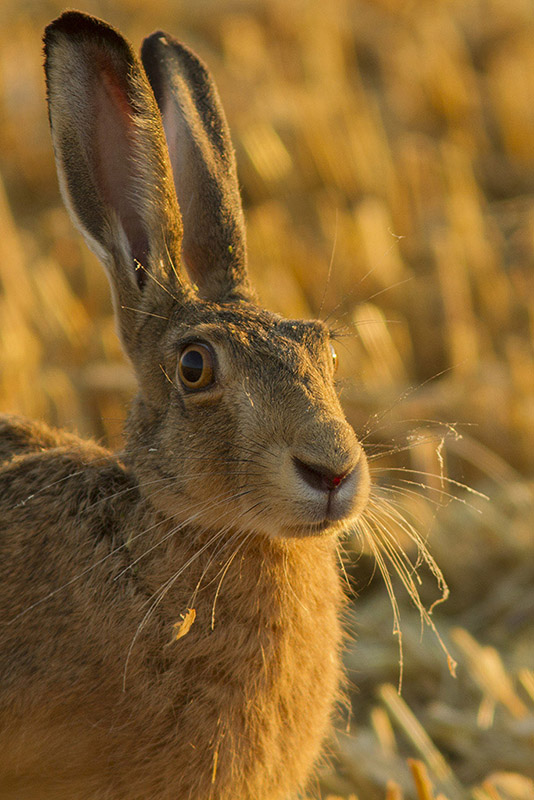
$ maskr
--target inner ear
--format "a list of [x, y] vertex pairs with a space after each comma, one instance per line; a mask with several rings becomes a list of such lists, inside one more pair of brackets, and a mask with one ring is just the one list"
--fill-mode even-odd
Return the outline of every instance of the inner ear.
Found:
[[149, 240], [135, 192], [136, 178], [133, 170], [141, 166], [135, 144], [136, 140], [135, 111], [128, 96], [127, 89], [108, 58], [97, 50], [94, 55], [98, 67], [94, 90], [96, 175], [102, 199], [106, 205], [114, 210], [125, 238], [122, 244], [127, 260], [131, 263], [138, 286], [142, 289], [146, 281], [146, 273], [144, 269], [148, 264]]

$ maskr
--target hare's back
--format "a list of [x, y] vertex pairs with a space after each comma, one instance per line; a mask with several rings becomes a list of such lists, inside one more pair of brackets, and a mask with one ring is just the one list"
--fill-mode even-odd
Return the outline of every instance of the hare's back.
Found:
[[[120, 581], [114, 579], [128, 568], [128, 551], [123, 546], [126, 498], [137, 493], [126, 473], [112, 456], [91, 445], [84, 446], [45, 428], [3, 419], [2, 423], [2, 453], [12, 456], [0, 468], [0, 797], [4, 800], [52, 800], [109, 796], [105, 785], [90, 788], [104, 778], [92, 765], [106, 761], [101, 719], [112, 729], [125, 656], [141, 613], [128, 570]], [[115, 504], [103, 498], [116, 494]], [[129, 626], [129, 613], [135, 618]]]
[[120, 500], [126, 492], [129, 507], [138, 497], [136, 480], [114, 454], [92, 442], [83, 440], [72, 434], [50, 428], [46, 425], [14, 416], [0, 416], [0, 511], [2, 523], [0, 531], [5, 532], [10, 529], [27, 530], [34, 537], [41, 528], [47, 532], [47, 538], [53, 539], [52, 531], [57, 524], [69, 530], [72, 525], [78, 534], [88, 527], [100, 538], [106, 533], [97, 529], [109, 525], [105, 516], [123, 504]]
[[0, 468], [14, 457], [34, 452], [40, 452], [65, 445], [70, 446], [82, 443], [73, 435], [51, 429], [45, 424], [14, 415], [0, 415]]
[[0, 641], [7, 628], [21, 631], [30, 623], [37, 626], [43, 620], [48, 628], [56, 612], [60, 620], [72, 605], [80, 614], [84, 593], [90, 598], [95, 596], [94, 589], [98, 584], [101, 599], [114, 574], [127, 567], [129, 554], [126, 543], [131, 532], [131, 519], [137, 512], [139, 495], [136, 480], [114, 455], [92, 443], [18, 418], [0, 418], [0, 595], [3, 623], [0, 633]]

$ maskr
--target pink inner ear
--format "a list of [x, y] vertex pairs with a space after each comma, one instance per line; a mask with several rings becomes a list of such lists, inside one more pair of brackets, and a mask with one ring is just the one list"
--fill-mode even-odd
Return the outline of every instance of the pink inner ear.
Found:
[[148, 242], [136, 202], [140, 187], [136, 186], [135, 163], [135, 138], [137, 133], [134, 121], [134, 110], [128, 96], [126, 87], [114, 68], [110, 59], [99, 53], [95, 54], [97, 78], [94, 85], [95, 143], [95, 171], [99, 189], [104, 203], [113, 209], [117, 215], [125, 232], [132, 258], [147, 266]]

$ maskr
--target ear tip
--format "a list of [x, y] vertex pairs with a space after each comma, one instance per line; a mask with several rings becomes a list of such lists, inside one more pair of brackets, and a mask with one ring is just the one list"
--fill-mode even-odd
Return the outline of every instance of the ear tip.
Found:
[[156, 30], [145, 38], [144, 42], [156, 42], [162, 40], [166, 44], [168, 39], [173, 38], [168, 34], [161, 30]]
[[166, 58], [170, 50], [183, 47], [176, 38], [161, 30], [156, 30], [143, 40], [141, 48], [141, 58], [148, 62], [155, 58], [158, 59]]
[[43, 36], [44, 47], [46, 55], [51, 44], [61, 36], [71, 39], [80, 39], [97, 38], [106, 40], [112, 44], [121, 46], [125, 43], [122, 35], [112, 26], [100, 18], [75, 10], [69, 10], [64, 12], [46, 26]]
[[189, 75], [192, 81], [200, 80], [205, 83], [211, 83], [210, 73], [206, 65], [194, 50], [174, 37], [163, 31], [156, 31], [144, 39], [141, 50], [141, 59], [152, 83], [156, 82], [161, 70], [169, 74], [182, 73]]
[[79, 11], [69, 10], [63, 13], [48, 24], [45, 29], [45, 38], [56, 33], [61, 33], [70, 34], [83, 32], [85, 30], [101, 26], [110, 27], [107, 23], [97, 18]]
[[142, 46], [142, 52], [158, 52], [164, 55], [172, 51], [196, 60], [200, 60], [193, 50], [173, 36], [161, 30], [156, 30], [144, 39]]

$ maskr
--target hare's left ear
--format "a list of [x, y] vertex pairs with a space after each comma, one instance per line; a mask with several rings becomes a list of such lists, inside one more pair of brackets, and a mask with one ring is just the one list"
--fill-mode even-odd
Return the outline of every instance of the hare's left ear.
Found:
[[140, 317], [134, 318], [123, 309], [158, 299], [163, 308], [169, 295], [183, 296], [188, 290], [179, 273], [182, 227], [160, 114], [152, 90], [142, 67], [131, 47], [118, 32], [102, 21], [72, 10], [63, 14], [46, 28], [44, 39], [49, 115], [60, 185], [64, 199], [74, 221], [106, 268], [113, 291], [117, 314], [124, 341], [132, 339]]
[[235, 158], [228, 128], [217, 90], [206, 68], [194, 53], [167, 34], [157, 31], [144, 41], [141, 54], [143, 63], [161, 112], [184, 229], [182, 247], [183, 261], [201, 296], [206, 299], [218, 301], [253, 298], [246, 271], [246, 239], [242, 207], [236, 172]]

